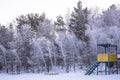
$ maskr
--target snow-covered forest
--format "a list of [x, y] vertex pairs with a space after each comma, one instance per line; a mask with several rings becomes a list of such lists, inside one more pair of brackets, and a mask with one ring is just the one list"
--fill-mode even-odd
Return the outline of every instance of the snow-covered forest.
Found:
[[91, 64], [95, 62], [96, 60], [96, 48], [97, 44], [102, 43], [107, 43], [116, 44], [118, 47], [118, 52], [120, 48], [120, 6], [114, 4], [110, 6], [107, 10], [105, 10], [101, 13], [98, 12], [98, 10], [94, 10], [82, 7], [82, 3], [79, 1], [75, 6], [73, 11], [67, 14], [65, 18], [63, 16], [59, 15], [57, 16], [55, 21], [49, 19], [46, 15], [46, 13], [39, 14], [35, 13], [37, 14], [30, 13], [26, 15], [22, 15], [18, 16], [15, 20], [8, 25], [7, 26], [3, 25], [0, 25], [0, 68], [1, 72], [12, 73], [22, 73], [20, 72], [29, 73], [40, 73], [54, 71], [58, 71], [67, 72], [74, 71], [86, 68]]

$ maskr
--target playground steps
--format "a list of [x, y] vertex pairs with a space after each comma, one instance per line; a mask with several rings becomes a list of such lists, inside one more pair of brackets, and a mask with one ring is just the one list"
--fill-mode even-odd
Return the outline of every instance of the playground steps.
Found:
[[86, 75], [90, 75], [100, 63], [101, 62], [95, 62], [94, 64], [90, 66], [90, 67], [85, 74]]

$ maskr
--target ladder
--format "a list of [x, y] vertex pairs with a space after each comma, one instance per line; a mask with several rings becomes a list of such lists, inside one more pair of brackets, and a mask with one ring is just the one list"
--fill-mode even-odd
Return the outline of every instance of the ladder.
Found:
[[100, 63], [99, 62], [95, 62], [94, 64], [90, 66], [90, 67], [85, 74], [86, 75], [90, 75]]

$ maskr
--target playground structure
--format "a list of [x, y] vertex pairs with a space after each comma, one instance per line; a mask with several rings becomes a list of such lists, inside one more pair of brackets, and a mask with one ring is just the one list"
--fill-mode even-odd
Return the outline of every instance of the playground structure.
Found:
[[118, 62], [117, 55], [117, 46], [116, 45], [108, 44], [97, 44], [97, 61], [91, 66], [90, 67], [85, 74], [86, 75], [90, 75], [96, 68], [97, 70], [97, 76], [99, 72], [99, 67], [100, 63], [104, 63], [105, 64], [104, 69], [105, 75], [112, 73], [110, 69], [111, 69], [112, 66], [115, 70], [116, 74], [118, 74], [118, 64], [117, 60]]

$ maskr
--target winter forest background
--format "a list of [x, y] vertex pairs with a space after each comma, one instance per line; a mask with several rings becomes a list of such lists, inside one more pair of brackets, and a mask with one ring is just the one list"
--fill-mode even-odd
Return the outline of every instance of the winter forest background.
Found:
[[67, 72], [74, 71], [87, 68], [88, 66], [96, 61], [96, 48], [97, 44], [102, 43], [108, 43], [115, 44], [119, 47], [117, 48], [120, 49], [120, 5], [114, 5], [116, 4], [111, 5], [108, 9], [99, 14], [98, 9], [94, 9], [83, 8], [82, 5], [81, 1], [79, 1], [72, 12], [68, 12], [64, 18], [60, 15], [56, 17], [56, 21], [51, 20], [47, 18], [45, 13], [39, 14], [33, 14], [33, 13], [25, 15], [21, 15], [17, 17], [14, 21], [7, 26], [3, 25], [0, 25], [0, 70], [1, 72], [12, 73], [30, 72], [35, 73], [40, 73], [52, 71], [56, 72], [57, 71]]

